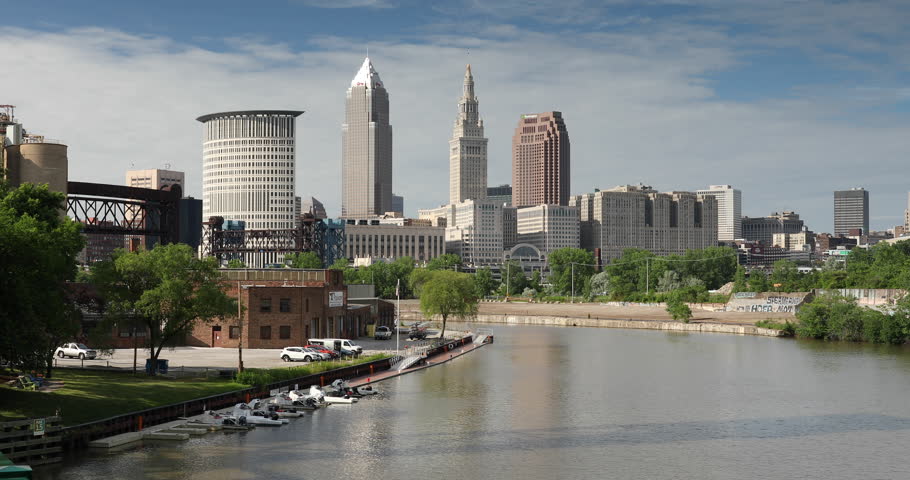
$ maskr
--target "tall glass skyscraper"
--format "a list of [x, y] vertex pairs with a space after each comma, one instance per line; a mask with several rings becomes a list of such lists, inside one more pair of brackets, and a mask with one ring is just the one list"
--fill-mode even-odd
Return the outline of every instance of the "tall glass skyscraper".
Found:
[[389, 122], [389, 105], [388, 94], [368, 56], [351, 83], [346, 95], [346, 108], [345, 121], [342, 127], [342, 217], [369, 217], [392, 211], [392, 128]]
[[834, 192], [834, 235], [848, 235], [851, 229], [862, 229], [862, 234], [869, 234], [869, 192], [861, 188], [851, 188], [853, 189]]

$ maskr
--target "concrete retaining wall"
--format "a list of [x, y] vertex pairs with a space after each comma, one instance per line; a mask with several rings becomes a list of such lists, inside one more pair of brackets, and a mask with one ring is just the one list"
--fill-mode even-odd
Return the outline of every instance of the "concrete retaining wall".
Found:
[[[581, 318], [527, 315], [513, 315], [479, 314], [471, 323], [479, 323], [525, 325], [565, 326], [611, 328], [643, 329], [709, 333], [718, 333], [780, 337], [784, 336], [782, 332], [778, 330], [762, 328], [749, 325], [734, 325], [710, 323], [687, 323], [668, 321], [661, 321]], [[402, 312], [402, 320], [407, 321], [409, 316]], [[415, 320], [421, 316], [413, 315]]]

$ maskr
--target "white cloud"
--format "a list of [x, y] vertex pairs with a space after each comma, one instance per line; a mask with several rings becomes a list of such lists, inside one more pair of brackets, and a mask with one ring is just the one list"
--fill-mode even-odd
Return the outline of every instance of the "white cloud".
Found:
[[[895, 181], [906, 178], [906, 117], [856, 116], [849, 103], [830, 98], [800, 97], [749, 103], [718, 100], [711, 87], [710, 74], [743, 62], [723, 31], [677, 26], [660, 31], [574, 35], [537, 33], [504, 26], [493, 28], [490, 35], [453, 35], [431, 29], [419, 43], [395, 41], [370, 43], [371, 55], [390, 92], [395, 161], [394, 192], [405, 195], [408, 213], [447, 201], [447, 148], [465, 63], [472, 63], [490, 144], [490, 184], [510, 183], [510, 139], [519, 114], [554, 109], [564, 112], [572, 143], [572, 192], [579, 193], [623, 183], [645, 182], [663, 190], [694, 188], [728, 182], [744, 190], [744, 214], [761, 215], [780, 209], [798, 210], [816, 231], [831, 230], [831, 190], [861, 185], [871, 190], [875, 217], [899, 217], [904, 207], [907, 187]], [[226, 39], [227, 53], [167, 39], [100, 29], [80, 29], [54, 33], [0, 28], [7, 69], [3, 103], [14, 103], [27, 129], [63, 140], [70, 146], [70, 172], [73, 180], [121, 184], [125, 169], [164, 166], [186, 171], [189, 194], [201, 196], [201, 126], [194, 118], [206, 113], [253, 108], [306, 109], [298, 124], [298, 196], [312, 195], [324, 202], [331, 214], [340, 212], [340, 125], [343, 121], [345, 89], [362, 61], [364, 45], [342, 37], [310, 38], [314, 50], [300, 51], [283, 44], [245, 37]]]

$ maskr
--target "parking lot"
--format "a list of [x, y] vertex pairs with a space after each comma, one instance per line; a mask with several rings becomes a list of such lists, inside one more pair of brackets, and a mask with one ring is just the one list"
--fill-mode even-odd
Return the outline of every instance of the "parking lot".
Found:
[[[178, 347], [173, 349], [162, 350], [160, 358], [169, 360], [169, 369], [176, 370], [182, 367], [194, 369], [235, 369], [238, 365], [238, 348]], [[65, 358], [56, 360], [58, 366], [114, 367], [131, 369], [133, 365], [133, 357], [134, 353], [132, 349], [115, 349], [112, 355], [92, 360], [84, 360]], [[245, 368], [263, 368], [286, 367], [294, 364], [282, 361], [280, 357], [281, 349], [243, 349], [242, 353]], [[395, 338], [388, 340], [375, 340], [366, 336], [353, 341], [364, 348], [364, 355], [379, 353], [393, 353], [395, 348]], [[406, 335], [401, 335], [398, 340], [403, 353], [426, 342], [408, 340]], [[139, 349], [137, 359], [139, 369], [144, 369], [147, 350]], [[458, 333], [456, 332], [447, 332], [446, 338]], [[438, 337], [438, 331], [434, 331], [432, 336]]]

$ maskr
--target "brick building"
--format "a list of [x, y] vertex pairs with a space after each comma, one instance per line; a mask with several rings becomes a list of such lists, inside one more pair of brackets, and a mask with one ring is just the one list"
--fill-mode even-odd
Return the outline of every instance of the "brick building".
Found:
[[282, 348], [288, 346], [305, 344], [308, 338], [355, 338], [365, 333], [370, 318], [368, 309], [348, 309], [347, 288], [343, 282], [343, 272], [331, 270], [273, 269], [229, 269], [223, 271], [228, 295], [237, 298], [239, 292], [243, 312], [240, 324], [236, 316], [197, 325], [187, 340], [187, 345], [219, 347], [236, 347], [241, 339], [245, 348]]

